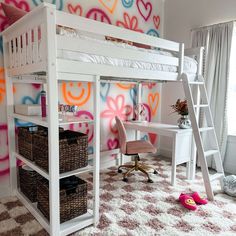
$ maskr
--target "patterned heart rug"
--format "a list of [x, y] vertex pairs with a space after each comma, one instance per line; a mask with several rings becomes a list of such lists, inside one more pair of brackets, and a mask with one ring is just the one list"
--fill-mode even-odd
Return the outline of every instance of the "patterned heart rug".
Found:
[[[74, 234], [74, 236], [88, 236], [92, 235], [101, 236], [148, 236], [165, 235], [176, 236], [180, 235], [193, 236], [220, 235], [231, 236], [236, 235], [236, 199], [228, 196], [218, 191], [214, 201], [203, 206], [199, 206], [197, 211], [192, 212], [182, 207], [178, 201], [178, 197], [181, 192], [189, 193], [195, 191], [204, 194], [204, 188], [200, 170], [197, 170], [196, 179], [194, 182], [187, 181], [185, 176], [186, 168], [183, 166], [177, 166], [177, 183], [175, 187], [170, 186], [170, 180], [171, 166], [170, 162], [160, 158], [149, 158], [144, 160], [146, 164], [156, 165], [159, 175], [152, 175], [153, 183], [147, 183], [143, 174], [138, 172], [130, 176], [128, 184], [122, 181], [122, 175], [117, 173], [117, 168], [114, 167], [101, 171], [101, 182], [100, 195], [101, 199], [100, 206], [100, 221], [97, 227], [88, 227]], [[0, 236], [19, 235], [47, 235], [40, 225], [19, 201], [15, 197], [0, 199]], [[88, 173], [80, 177], [87, 180], [90, 191], [92, 187], [92, 174]], [[87, 195], [91, 200], [91, 192]], [[215, 187], [219, 190], [219, 185]]]

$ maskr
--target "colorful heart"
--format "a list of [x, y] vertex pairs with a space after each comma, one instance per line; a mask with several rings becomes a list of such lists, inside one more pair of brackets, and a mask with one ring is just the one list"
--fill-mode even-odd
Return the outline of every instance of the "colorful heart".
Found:
[[110, 150], [118, 148], [119, 144], [119, 142], [117, 138], [113, 138], [115, 139], [109, 139], [107, 142], [108, 149]]
[[112, 15], [116, 7], [118, 0], [99, 0], [100, 4], [101, 3]]
[[153, 144], [155, 144], [157, 137], [157, 135], [155, 134], [148, 133], [150, 134], [148, 134], [150, 142]]
[[77, 4], [79, 5], [73, 6], [70, 2], [67, 6], [68, 11], [73, 14], [75, 14], [81, 16], [82, 16], [82, 11], [83, 13], [81, 5]]
[[142, 0], [137, 0], [136, 2], [138, 9], [138, 10], [140, 14], [144, 19], [146, 21], [148, 20], [152, 12], [152, 4], [150, 2], [146, 2], [146, 3]]
[[106, 99], [109, 93], [110, 87], [110, 83], [101, 83], [101, 87], [100, 96], [105, 103], [106, 101]]
[[122, 0], [122, 3], [125, 8], [129, 8], [132, 7], [134, 0]]
[[160, 97], [159, 93], [150, 93], [148, 96], [148, 104], [151, 110], [153, 116], [155, 115], [159, 104]]
[[160, 16], [153, 16], [153, 21], [156, 29], [158, 30], [160, 25]]

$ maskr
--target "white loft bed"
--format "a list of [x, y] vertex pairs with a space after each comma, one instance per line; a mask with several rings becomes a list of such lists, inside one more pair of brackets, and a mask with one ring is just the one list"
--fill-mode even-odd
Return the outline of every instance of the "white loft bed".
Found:
[[[92, 76], [97, 75], [105, 77], [110, 77], [147, 80], [165, 80], [169, 81], [180, 80], [180, 76], [184, 70], [185, 65], [190, 66], [190, 71], [184, 71], [192, 76], [196, 74], [196, 65], [188, 58], [184, 59], [184, 44], [170, 41], [158, 38], [88, 19], [59, 11], [55, 11], [54, 17], [46, 16], [45, 8], [53, 9], [51, 5], [47, 4], [43, 4], [29, 13], [3, 32], [4, 42], [8, 44], [7, 49], [8, 59], [7, 63], [9, 76], [17, 76], [21, 75], [47, 71], [47, 61], [48, 57], [54, 57], [58, 80], [71, 80], [76, 74], [76, 80], [78, 80], [78, 74]], [[147, 50], [128, 46], [124, 47], [121, 43], [117, 44], [100, 40], [94, 40], [86, 36], [72, 37], [65, 34], [56, 34], [56, 25], [67, 27], [77, 30], [81, 36], [85, 32], [100, 38], [107, 36], [150, 46], [161, 50]], [[172, 54], [165, 52], [162, 51], [166, 50]], [[52, 52], [56, 49], [56, 53]], [[80, 57], [84, 54], [84, 58]], [[103, 62], [107, 61], [111, 63]]]
[[[116, 80], [128, 82], [156, 81], [181, 81], [181, 75], [184, 69], [184, 44], [157, 38], [99, 22], [62, 12], [56, 10], [54, 5], [43, 3], [7, 29], [2, 34], [3, 38], [4, 62], [7, 92], [8, 125], [11, 183], [13, 193], [17, 195], [37, 219], [52, 236], [66, 235], [92, 224], [97, 224], [99, 217], [99, 181], [100, 135], [100, 80]], [[59, 154], [58, 131], [59, 122], [57, 113], [58, 101], [58, 85], [59, 81], [79, 81], [94, 82], [94, 127], [95, 131], [94, 154], [94, 206], [91, 212], [68, 222], [60, 224], [59, 211], [59, 179], [68, 176], [81, 173], [86, 170], [77, 170], [61, 175], [59, 173]], [[34, 164], [17, 154], [15, 148], [15, 117], [48, 127], [49, 133], [49, 173], [45, 172]], [[17, 188], [16, 158], [20, 159], [50, 181], [50, 224], [30, 202], [21, 195]], [[14, 99], [12, 92], [13, 82], [33, 83], [47, 83], [48, 95], [48, 119], [17, 116], [13, 111]], [[96, 38], [108, 36], [146, 45], [173, 53], [173, 55], [168, 54], [160, 55], [157, 50], [139, 50], [130, 47], [124, 48], [112, 43], [106, 43], [84, 37], [72, 37], [56, 33], [57, 26], [68, 27], [92, 35]], [[86, 54], [108, 60], [125, 60], [129, 62], [126, 67], [112, 63], [96, 63], [92, 60], [86, 61], [78, 59], [78, 52], [80, 56]], [[192, 80], [196, 80], [201, 73], [202, 55], [202, 48], [185, 50], [186, 55], [196, 56], [198, 62], [196, 72], [191, 74]], [[129, 66], [134, 62], [138, 63], [157, 64], [161, 65], [150, 69], [143, 67]], [[161, 69], [166, 66], [173, 69], [169, 71]], [[70, 53], [75, 54], [71, 57]]]

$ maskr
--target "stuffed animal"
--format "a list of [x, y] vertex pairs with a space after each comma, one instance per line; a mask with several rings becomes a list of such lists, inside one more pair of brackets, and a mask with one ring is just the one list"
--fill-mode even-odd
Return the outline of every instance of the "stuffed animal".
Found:
[[231, 175], [226, 177], [223, 179], [223, 189], [225, 193], [231, 196], [236, 197], [236, 177], [235, 175]]

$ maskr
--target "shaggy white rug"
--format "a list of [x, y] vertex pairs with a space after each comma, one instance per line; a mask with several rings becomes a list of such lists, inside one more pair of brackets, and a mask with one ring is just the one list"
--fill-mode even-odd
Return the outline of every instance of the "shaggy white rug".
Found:
[[[181, 192], [190, 192], [197, 191], [204, 194], [204, 188], [200, 170], [197, 171], [196, 180], [192, 182], [187, 181], [185, 177], [186, 168], [182, 166], [177, 167], [177, 183], [175, 187], [170, 186], [170, 179], [171, 167], [169, 162], [160, 158], [145, 159], [145, 163], [156, 165], [159, 175], [152, 175], [153, 183], [147, 183], [145, 178], [142, 173], [137, 172], [129, 177], [129, 183], [122, 182], [122, 175], [117, 173], [117, 168], [111, 168], [101, 171], [101, 183], [100, 194], [101, 198], [100, 211], [100, 221], [98, 227], [88, 227], [74, 234], [74, 236], [88, 236], [92, 235], [97, 236], [152, 236], [156, 235], [185, 236], [185, 235], [192, 236], [220, 235], [231, 236], [236, 235], [236, 199], [228, 196], [219, 192], [216, 194], [215, 201], [211, 202], [204, 206], [199, 206], [197, 211], [192, 212], [182, 207], [178, 201], [178, 197]], [[43, 236], [47, 234], [39, 224], [19, 201], [15, 197], [0, 199], [0, 236], [17, 236], [32, 235]], [[88, 173], [82, 176], [89, 184], [90, 191], [92, 187], [92, 175]], [[91, 199], [91, 194], [89, 193], [89, 199]], [[219, 190], [219, 185], [215, 187]]]
[[[117, 168], [112, 168], [102, 171], [101, 176], [101, 213], [100, 222], [97, 228], [89, 227], [75, 234], [77, 236], [93, 235], [100, 236], [111, 236], [115, 235], [124, 236], [152, 236], [156, 235], [181, 236], [185, 235], [192, 236], [220, 235], [231, 236], [236, 235], [236, 199], [220, 193], [220, 186], [216, 184], [215, 188], [218, 192], [215, 197], [215, 201], [211, 202], [204, 206], [199, 206], [197, 211], [193, 212], [183, 208], [178, 201], [179, 193], [189, 193], [197, 191], [203, 195], [205, 194], [201, 172], [197, 170], [196, 180], [192, 182], [186, 180], [186, 168], [182, 166], [177, 167], [177, 183], [175, 187], [170, 186], [170, 180], [171, 166], [169, 162], [160, 158], [157, 159], [152, 158], [145, 159], [145, 163], [151, 164], [157, 167], [159, 175], [152, 175], [153, 183], [147, 183], [143, 174], [138, 172], [129, 177], [129, 183], [122, 182], [122, 175], [117, 173]], [[86, 178], [91, 184], [92, 178], [87, 175]]]

